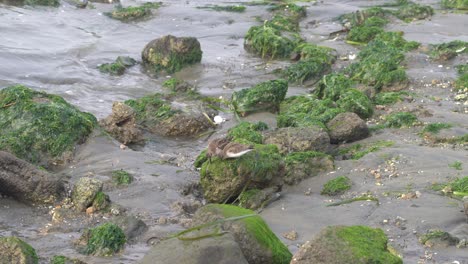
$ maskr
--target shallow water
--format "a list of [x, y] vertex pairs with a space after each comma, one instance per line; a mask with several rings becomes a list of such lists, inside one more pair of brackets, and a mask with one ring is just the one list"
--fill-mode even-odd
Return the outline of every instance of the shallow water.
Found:
[[[65, 3], [59, 8], [12, 7], [0, 4], [0, 87], [18, 83], [61, 96], [81, 109], [102, 118], [110, 114], [112, 102], [138, 97], [161, 90], [161, 84], [169, 76], [149, 77], [140, 65], [130, 68], [121, 78], [99, 73], [98, 64], [114, 61], [117, 56], [129, 56], [140, 61], [141, 51], [149, 41], [167, 34], [198, 37], [204, 54], [201, 63], [174, 74], [179, 78], [196, 84], [202, 94], [228, 97], [232, 92], [275, 77], [270, 71], [287, 63], [266, 61], [248, 54], [243, 48], [243, 37], [250, 27], [257, 24], [255, 17], [269, 18], [264, 6], [248, 6], [246, 12], [242, 14], [195, 9], [196, 6], [219, 2], [215, 1], [165, 1], [164, 6], [155, 11], [151, 19], [133, 23], [124, 23], [107, 17], [102, 13], [112, 9], [112, 5], [93, 3], [94, 9], [78, 9]], [[377, 137], [398, 142], [395, 146], [356, 162], [340, 161], [336, 163], [337, 172], [306, 180], [301, 186], [287, 187], [282, 198], [264, 210], [262, 215], [278, 235], [293, 229], [299, 232], [299, 241], [284, 240], [293, 252], [297, 250], [297, 245], [312, 238], [322, 227], [332, 224], [364, 224], [383, 228], [392, 240], [391, 244], [402, 254], [406, 263], [416, 263], [425, 253], [413, 232], [423, 232], [430, 227], [451, 229], [462, 223], [463, 215], [455, 205], [443, 197], [427, 193], [414, 202], [388, 198], [381, 201], [381, 207], [372, 202], [360, 202], [338, 207], [324, 207], [326, 198], [318, 194], [323, 183], [335, 175], [349, 175], [356, 184], [351, 191], [358, 193], [367, 191], [380, 192], [387, 190], [404, 189], [410, 183], [421, 191], [432, 182], [456, 175], [446, 164], [456, 160], [468, 160], [467, 152], [462, 150], [439, 149], [420, 146], [418, 137], [412, 131], [396, 132], [385, 132]], [[144, 148], [135, 151], [128, 149], [122, 151], [116, 141], [98, 135], [79, 148], [74, 162], [61, 173], [73, 182], [86, 175], [106, 180], [114, 169], [124, 169], [136, 176], [136, 182], [124, 189], [109, 190], [111, 200], [126, 207], [130, 212], [139, 216], [157, 233], [164, 233], [182, 228], [176, 225], [156, 226], [157, 217], [173, 215], [169, 205], [182, 198], [180, 190], [186, 183], [198, 181], [198, 174], [191, 165], [196, 156], [206, 145], [207, 136], [193, 140], [153, 138]], [[109, 263], [109, 259], [82, 256], [73, 250], [72, 241], [79, 236], [79, 231], [47, 233], [42, 231], [49, 221], [48, 208], [30, 208], [3, 197], [0, 201], [0, 235], [17, 234], [35, 247], [45, 264], [52, 255], [59, 254], [79, 257], [90, 263]], [[449, 89], [427, 88], [419, 84], [434, 79], [450, 79], [456, 77], [453, 65], [461, 63], [466, 57], [441, 65], [429, 62], [426, 55], [415, 52], [407, 56], [408, 73], [414, 81], [409, 89], [418, 93], [417, 101], [436, 114], [424, 121], [449, 121], [458, 124], [458, 129], [465, 133], [468, 128], [466, 115], [451, 112], [455, 105], [449, 97]], [[358, 52], [357, 48], [344, 43], [341, 38], [329, 38], [329, 34], [342, 28], [335, 20], [338, 15], [384, 1], [347, 1], [334, 0], [317, 3], [303, 3], [308, 6], [308, 15], [301, 23], [302, 36], [309, 41], [337, 49], [340, 56]], [[388, 29], [405, 31], [405, 38], [426, 44], [450, 41], [456, 39], [468, 41], [468, 15], [437, 12], [430, 21], [420, 21], [411, 23], [395, 22]], [[384, 155], [402, 157], [406, 162], [400, 168], [407, 176], [389, 180], [379, 187], [365, 171], [384, 163]], [[112, 258], [119, 263], [135, 263], [149, 248], [144, 242], [127, 247], [122, 255]], [[454, 260], [468, 259], [466, 250], [442, 250], [434, 258], [434, 263], [448, 263]], [[407, 230], [381, 224], [382, 220], [398, 216], [407, 219]], [[275, 116], [266, 112], [246, 117], [250, 121], [262, 120], [275, 127]], [[223, 113], [229, 120], [215, 134], [221, 134], [237, 122], [229, 113]], [[288, 94], [306, 93], [308, 88], [291, 86]], [[434, 94], [444, 99], [440, 105], [427, 99]], [[140, 2], [123, 0], [122, 5], [135, 5]], [[173, 163], [157, 164], [170, 158]], [[467, 175], [467, 166], [458, 175]], [[310, 187], [312, 196], [303, 195]], [[347, 62], [339, 62], [335, 67], [342, 67]], [[437, 7], [436, 1], [424, 1]]]

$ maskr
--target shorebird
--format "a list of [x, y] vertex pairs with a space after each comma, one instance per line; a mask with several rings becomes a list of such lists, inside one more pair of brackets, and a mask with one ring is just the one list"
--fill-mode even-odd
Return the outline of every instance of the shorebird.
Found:
[[208, 157], [211, 162], [211, 157], [215, 156], [220, 157], [222, 156], [222, 153], [225, 146], [229, 144], [229, 140], [226, 138], [220, 138], [212, 140], [210, 143], [209, 143], [206, 156]]
[[225, 145], [221, 154], [221, 158], [225, 159], [232, 158], [237, 158], [253, 150], [252, 146], [248, 146], [235, 142], [231, 142], [226, 145]]

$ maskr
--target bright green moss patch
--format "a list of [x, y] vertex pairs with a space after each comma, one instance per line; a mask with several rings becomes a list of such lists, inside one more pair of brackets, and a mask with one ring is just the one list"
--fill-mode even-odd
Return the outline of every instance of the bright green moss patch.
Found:
[[468, 42], [461, 41], [459, 40], [455, 40], [455, 41], [433, 45], [430, 45], [431, 49], [429, 53], [430, 57], [435, 60], [443, 60], [441, 61], [449, 60], [455, 57], [459, 54], [466, 53], [468, 53]]
[[451, 124], [436, 122], [438, 123], [433, 123], [426, 125], [422, 131], [422, 134], [426, 133], [437, 134], [442, 130], [445, 129], [451, 128], [452, 126]]
[[[255, 216], [247, 217], [241, 219], [236, 221], [241, 221], [245, 227], [248, 233], [254, 237], [260, 245], [264, 246], [266, 250], [271, 251], [273, 263], [278, 264], [287, 264], [291, 261], [292, 255], [289, 251], [287, 247], [279, 240], [260, 216], [256, 215]], [[251, 210], [246, 209], [239, 207], [230, 205], [218, 204], [211, 204], [206, 206], [208, 210], [215, 210], [221, 212], [225, 218], [247, 215], [256, 214]]]
[[228, 131], [228, 136], [233, 141], [245, 144], [251, 144], [253, 143], [258, 144], [262, 144], [263, 138], [261, 131], [267, 129], [267, 125], [262, 122], [255, 123], [251, 123], [243, 121]]
[[407, 127], [411, 127], [415, 125], [419, 122], [417, 118], [414, 114], [407, 112], [396, 112], [398, 113], [393, 113], [386, 116], [385, 119], [385, 125], [388, 127], [396, 128]]
[[133, 180], [133, 176], [126, 171], [122, 170], [114, 170], [116, 171], [112, 171], [112, 177], [114, 181], [117, 185], [126, 185], [130, 184]]
[[246, 7], [242, 5], [228, 5], [224, 6], [216, 5], [207, 5], [209, 6], [197, 7], [199, 9], [209, 9], [214, 11], [218, 11], [235, 12], [240, 13], [245, 11]]
[[366, 43], [370, 41], [375, 38], [378, 34], [385, 32], [384, 31], [381, 27], [373, 26], [357, 26], [352, 28], [349, 32], [347, 36], [347, 40], [359, 43]]
[[406, 84], [407, 80], [407, 76], [405, 70], [400, 65], [404, 59], [404, 55], [401, 50], [386, 43], [380, 40], [374, 40], [361, 50], [358, 55], [359, 61], [352, 64], [345, 70], [351, 77], [351, 79], [367, 85], [373, 86], [378, 91], [385, 86], [389, 86]]
[[101, 72], [103, 73], [107, 73], [111, 75], [123, 75], [126, 69], [136, 64], [136, 61], [132, 58], [119, 56], [116, 60], [115, 62], [102, 64], [98, 67]]
[[115, 19], [126, 22], [138, 20], [143, 19], [151, 15], [151, 10], [154, 9], [158, 9], [163, 4], [156, 2], [147, 2], [142, 5], [137, 7], [133, 6], [126, 7], [118, 6], [112, 12], [108, 12], [104, 13], [106, 15], [114, 19]]
[[373, 142], [365, 144], [355, 144], [349, 147], [343, 148], [338, 151], [338, 154], [343, 155], [345, 155], [345, 157], [349, 157], [350, 159], [357, 160], [372, 152], [375, 152], [385, 147], [390, 147], [394, 145], [394, 141], [375, 141], [377, 142]]
[[462, 167], [462, 163], [460, 161], [456, 161], [448, 165], [449, 167], [457, 170], [461, 170], [463, 169]]
[[320, 100], [313, 96], [307, 95], [302, 96], [293, 96], [286, 99], [280, 106], [280, 113], [277, 118], [278, 127], [298, 127], [319, 126], [325, 128], [325, 124], [340, 113], [345, 112], [343, 109], [337, 108], [332, 100], [328, 99]]
[[208, 157], [206, 155], [207, 151], [206, 149], [204, 150], [199, 154], [194, 162], [194, 167], [197, 168], [201, 168], [204, 162], [208, 161]]
[[293, 64], [282, 71], [281, 75], [286, 78], [287, 78], [289, 82], [297, 83], [302, 84], [306, 81], [315, 78], [319, 78], [325, 73], [331, 70], [331, 65], [319, 59], [315, 58], [308, 58], [310, 59], [305, 59]]
[[468, 10], [468, 0], [441, 0], [441, 5], [446, 8], [453, 8], [463, 10]]
[[353, 86], [353, 82], [347, 77], [342, 74], [336, 73], [324, 75], [318, 85], [317, 89], [314, 91], [319, 99], [330, 99], [334, 101], [338, 100], [342, 94], [343, 94]]
[[81, 112], [76, 108], [68, 103], [62, 98], [58, 96], [36, 91], [21, 85], [17, 85], [8, 87], [0, 91], [0, 149], [11, 152], [18, 157], [33, 163], [37, 164], [51, 159], [58, 158], [63, 154], [74, 150], [75, 145], [83, 142], [93, 130], [97, 123], [95, 117], [88, 113]]
[[[453, 194], [453, 195], [462, 197], [464, 196], [468, 196], [468, 176], [466, 176], [461, 178], [457, 178], [450, 182], [446, 183], [436, 183], [431, 186], [431, 189], [435, 191], [443, 191], [446, 195], [450, 195]], [[460, 166], [462, 165], [460, 162]], [[457, 164], [454, 165], [457, 166]]]
[[403, 98], [410, 95], [411, 94], [405, 91], [401, 91], [399, 92], [382, 92], [377, 94], [374, 99], [374, 103], [377, 105], [388, 105], [403, 101]]
[[2, 263], [18, 263], [37, 264], [39, 259], [34, 248], [30, 245], [17, 237], [12, 236], [10, 237], [0, 237], [0, 244], [1, 254], [2, 260], [1, 258]]
[[348, 177], [344, 176], [341, 176], [334, 179], [328, 181], [323, 187], [321, 193], [323, 195], [328, 195], [335, 196], [333, 195], [343, 194], [343, 193], [351, 188], [351, 181]]
[[366, 118], [370, 117], [373, 113], [373, 105], [370, 99], [362, 92], [358, 90], [354, 89], [349, 89], [339, 96], [341, 97], [336, 101], [338, 107], [348, 112], [354, 112], [362, 118]]
[[146, 96], [138, 99], [131, 99], [124, 102], [136, 111], [137, 122], [155, 123], [160, 122], [173, 116], [177, 112], [172, 109], [170, 103], [165, 100], [163, 95], [159, 93], [154, 94]]
[[420, 46], [420, 43], [419, 43], [415, 41], [408, 41], [403, 38], [403, 32], [401, 31], [391, 31], [387, 32], [384, 32], [377, 35], [376, 34], [375, 40], [380, 41], [386, 44], [387, 45], [400, 49], [403, 51], [408, 51], [416, 49]]
[[465, 176], [465, 177], [457, 179], [448, 185], [451, 187], [452, 191], [457, 192], [464, 193], [468, 193], [468, 176]]
[[285, 58], [289, 57], [291, 52], [295, 46], [292, 40], [286, 37], [282, 36], [280, 31], [273, 27], [266, 25], [261, 26], [254, 26], [250, 28], [245, 37], [244, 47], [249, 51], [255, 53], [263, 58], [277, 59], [275, 58]]
[[176, 78], [171, 78], [167, 80], [162, 83], [162, 86], [166, 88], [168, 88], [172, 90], [174, 90], [177, 86], [183, 82], [183, 81], [180, 80]]
[[122, 249], [126, 241], [125, 235], [121, 228], [114, 224], [110, 223], [106, 223], [95, 228], [89, 229], [89, 237], [86, 249], [84, 254], [102, 256], [110, 256]]
[[297, 52], [302, 60], [305, 60], [313, 58], [319, 59], [318, 60], [328, 64], [333, 64], [337, 57], [335, 53], [335, 50], [331, 48], [323, 46], [319, 46], [312, 43], [311, 43], [304, 42], [300, 43], [295, 47], [294, 52]]
[[288, 84], [286, 80], [278, 79], [280, 80], [274, 80], [263, 82], [252, 87], [248, 89], [244, 89], [233, 93], [231, 101], [235, 111], [241, 115], [245, 115], [249, 113], [261, 111], [277, 111], [280, 104], [284, 99], [288, 89]]

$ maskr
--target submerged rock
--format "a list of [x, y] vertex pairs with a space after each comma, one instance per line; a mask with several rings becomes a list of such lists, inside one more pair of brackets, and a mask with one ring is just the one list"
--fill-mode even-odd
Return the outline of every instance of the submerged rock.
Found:
[[103, 198], [97, 195], [102, 192], [103, 183], [99, 180], [87, 177], [81, 177], [75, 184], [72, 193], [71, 197], [75, 207], [79, 211], [83, 211], [97, 202], [98, 206], [100, 201], [96, 201], [96, 198]]
[[26, 203], [37, 203], [41, 204], [46, 203], [53, 203], [64, 193], [64, 187], [62, 182], [58, 178], [53, 176], [45, 171], [39, 169], [35, 166], [17, 158], [9, 153], [0, 151], [0, 193], [5, 194]]
[[120, 142], [124, 144], [134, 143], [138, 143], [143, 141], [143, 134], [141, 130], [137, 127], [136, 120], [136, 114], [134, 110], [129, 106], [121, 102], [114, 102], [112, 108], [112, 114], [107, 117], [99, 122], [102, 127], [110, 134]]
[[271, 187], [264, 189], [252, 189], [242, 192], [239, 196], [239, 206], [248, 209], [254, 210], [265, 207], [272, 202], [280, 198], [279, 187]]
[[58, 96], [36, 91], [21, 85], [15, 85], [0, 90], [0, 150], [5, 150], [12, 153], [18, 157], [35, 164], [44, 164], [62, 162], [68, 161], [75, 147], [75, 145], [81, 143], [88, 137], [95, 127], [97, 122], [94, 116], [88, 113], [81, 112], [75, 107], [66, 102], [64, 99]]
[[327, 132], [322, 128], [318, 126], [311, 126], [307, 127], [294, 127], [280, 128], [275, 131], [264, 134], [264, 144], [273, 144], [277, 145], [279, 149], [281, 154], [293, 152], [314, 151], [323, 152], [327, 152], [330, 146], [330, 138]]
[[164, 70], [169, 73], [176, 72], [189, 65], [201, 62], [202, 54], [199, 41], [193, 37], [177, 37], [170, 35], [168, 35], [149, 42], [145, 47], [142, 53], [142, 58], [148, 67], [149, 68], [157, 72]]
[[38, 264], [38, 257], [34, 248], [25, 242], [20, 239], [16, 237], [2, 237], [0, 240], [0, 262], [5, 264], [9, 263], [26, 264]]
[[288, 89], [288, 84], [286, 80], [273, 80], [258, 84], [248, 89], [244, 89], [239, 91], [232, 94], [232, 103], [235, 111], [243, 116], [244, 116], [250, 113], [262, 111], [278, 111], [280, 103], [284, 100], [286, 94]]
[[242, 191], [255, 188], [260, 189], [268, 187], [282, 185], [283, 165], [276, 146], [270, 145], [257, 145], [254, 150], [247, 153], [236, 159], [228, 159], [212, 158], [212, 160], [204, 162], [201, 168], [200, 178], [200, 182], [203, 189], [205, 199], [211, 202], [222, 203], [230, 199], [235, 199]]
[[219, 236], [209, 236], [205, 238], [195, 239], [187, 239], [187, 240], [175, 238], [164, 240], [152, 247], [139, 264], [165, 264], [169, 263], [186, 264], [204, 264], [208, 262], [210, 263], [229, 264], [249, 264], [245, 258], [239, 246], [236, 242], [233, 236], [229, 233], [226, 233]]
[[290, 185], [299, 183], [301, 180], [318, 175], [321, 172], [334, 170], [334, 163], [333, 158], [329, 155], [320, 152], [310, 151], [304, 152], [293, 152], [288, 154], [285, 158], [285, 174], [284, 179], [285, 183], [290, 184]]
[[331, 264], [354, 263], [364, 263], [397, 264], [403, 263], [401, 259], [388, 251], [387, 244], [387, 237], [381, 229], [375, 229], [364, 226], [329, 226], [324, 229], [312, 240], [305, 243], [293, 257], [291, 264]]
[[[231, 205], [219, 204], [209, 204], [199, 209], [194, 216], [194, 226], [212, 223], [208, 231], [211, 233], [219, 228], [232, 234], [239, 245], [243, 253], [249, 264], [263, 264], [267, 263], [282, 264], [286, 264], [290, 262], [292, 256], [288, 249], [270, 229], [261, 217], [250, 210]], [[220, 221], [216, 225], [214, 221]], [[228, 218], [238, 218], [236, 220]]]
[[[103, 73], [107, 73], [111, 75], [122, 75], [124, 74], [126, 69], [136, 65], [137, 61], [132, 58], [127, 56], [118, 56], [114, 63], [105, 63], [98, 66], [99, 70]], [[78, 0], [69, 0], [72, 1], [80, 1]]]
[[134, 241], [141, 235], [148, 230], [148, 228], [146, 224], [140, 219], [134, 216], [119, 216], [112, 219], [111, 222], [115, 224], [120, 227], [123, 231], [128, 242], [129, 241]]
[[331, 143], [350, 142], [358, 140], [365, 138], [369, 135], [369, 131], [365, 121], [360, 118], [357, 114], [348, 112], [338, 114], [337, 116], [327, 123], [327, 127], [329, 130], [329, 134]]

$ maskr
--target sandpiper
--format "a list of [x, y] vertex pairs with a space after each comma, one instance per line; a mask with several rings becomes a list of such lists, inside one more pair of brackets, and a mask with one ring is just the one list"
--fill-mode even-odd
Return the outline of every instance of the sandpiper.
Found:
[[229, 142], [230, 141], [226, 138], [219, 138], [213, 140], [209, 143], [206, 156], [211, 160], [211, 157], [215, 156], [220, 157], [222, 157], [222, 153], [224, 148]]
[[224, 159], [233, 158], [237, 158], [253, 150], [252, 146], [247, 146], [239, 143], [233, 142], [231, 142], [224, 146], [221, 156]]

